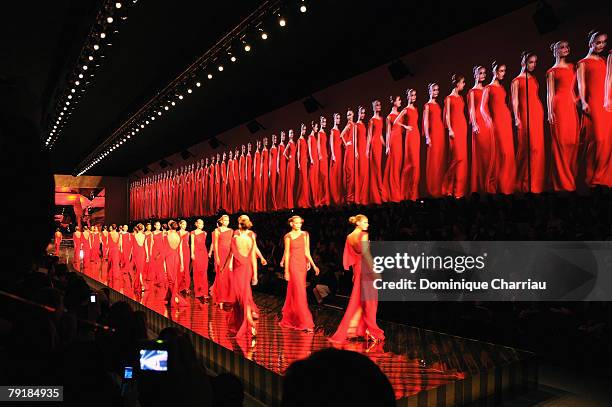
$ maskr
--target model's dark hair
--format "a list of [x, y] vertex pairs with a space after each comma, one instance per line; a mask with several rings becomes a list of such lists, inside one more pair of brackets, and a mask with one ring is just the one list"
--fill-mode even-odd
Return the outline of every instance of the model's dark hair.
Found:
[[116, 230], [117, 228], [116, 224], [111, 224], [110, 227], [111, 232], [112, 230]]
[[495, 60], [491, 63], [491, 67], [494, 72], [496, 72], [500, 66], [505, 66], [505, 64]]
[[304, 222], [304, 221], [302, 217], [298, 215], [294, 215], [288, 219], [288, 224], [290, 225], [294, 220], [298, 219], [302, 219], [302, 222]]
[[349, 219], [349, 223], [355, 225], [362, 220], [367, 218], [366, 216], [362, 214], [357, 214], [359, 215], [351, 216]]
[[135, 228], [136, 231], [143, 231], [144, 229], [144, 225], [142, 223], [138, 223]]
[[176, 221], [172, 220], [170, 221], [169, 221], [168, 225], [167, 225], [170, 230], [176, 231], [178, 228], [178, 223]]
[[523, 64], [526, 64], [527, 60], [532, 56], [536, 56], [535, 52], [527, 50], [521, 53], [521, 60]]
[[396, 99], [399, 98], [401, 99], [401, 96], [397, 95], [399, 96], [391, 96], [389, 97], [391, 105], [393, 105]]
[[463, 75], [459, 74], [453, 74], [451, 78], [451, 84], [453, 88], [457, 86], [457, 85], [460, 81], [465, 79]]
[[247, 230], [251, 228], [252, 227], [252, 223], [247, 215], [240, 215], [238, 219], [238, 225], [240, 230]]
[[481, 65], [475, 65], [472, 70], [474, 78], [480, 69], [484, 69], [485, 67]]

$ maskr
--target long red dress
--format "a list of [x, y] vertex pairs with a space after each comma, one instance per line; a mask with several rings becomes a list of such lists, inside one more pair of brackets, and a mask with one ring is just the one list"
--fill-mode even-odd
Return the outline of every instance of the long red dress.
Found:
[[344, 202], [342, 189], [344, 177], [342, 170], [343, 168], [343, 156], [342, 143], [339, 129], [335, 128], [332, 128], [329, 139], [330, 143], [330, 154], [331, 154], [329, 166], [329, 188], [330, 204], [339, 205]]
[[611, 162], [612, 142], [610, 131], [610, 124], [612, 120], [612, 113], [605, 110], [604, 105], [605, 91], [606, 61], [602, 58], [584, 58], [578, 62], [578, 67], [583, 66], [585, 82], [585, 97], [590, 109], [590, 114], [583, 114], [581, 127], [586, 145], [586, 181], [589, 186], [603, 185], [612, 186], [612, 166]]
[[228, 211], [229, 208], [228, 203], [228, 180], [227, 165], [225, 161], [222, 161], [220, 165], [220, 191], [219, 189], [220, 195], [220, 208]]
[[511, 118], [510, 111], [506, 103], [506, 91], [501, 85], [495, 84], [488, 84], [483, 92], [488, 93], [488, 106], [484, 106], [484, 94], [481, 109], [488, 109], [491, 119], [491, 123], [489, 129], [492, 133], [495, 141], [496, 161], [496, 175], [497, 191], [506, 194], [511, 194], [515, 192], [516, 178], [516, 171], [514, 147]]
[[228, 256], [230, 252], [233, 230], [229, 229], [223, 232], [217, 227], [218, 237], [217, 246], [213, 247], [215, 252], [214, 257], [215, 272], [216, 274], [212, 292], [214, 299], [217, 303], [225, 303], [232, 302], [233, 298], [232, 296], [231, 273], [227, 270], [221, 271], [225, 264]]
[[81, 236], [81, 247], [83, 251], [83, 267], [84, 271], [88, 271], [90, 267], [90, 261], [91, 261], [90, 257], [91, 247], [90, 236], [89, 232], [83, 232]]
[[[160, 233], [152, 232], [152, 248], [150, 253], [149, 270], [149, 281], [159, 287], [164, 287], [166, 283], [166, 277], [164, 271], [165, 241], [163, 232], [158, 232]], [[147, 288], [150, 284], [146, 284]]]
[[105, 259], [107, 256], [108, 235], [108, 232], [104, 232], [104, 230], [101, 234], [102, 254], [102, 259]]
[[369, 204], [369, 157], [366, 156], [367, 146], [367, 129], [365, 125], [362, 121], [358, 121], [355, 125], [355, 135], [357, 154], [355, 173], [355, 199], [356, 203], [364, 205]]
[[294, 202], [294, 193], [296, 177], [296, 151], [295, 144], [291, 139], [287, 144], [284, 153], [286, 158], [286, 162], [285, 185], [286, 183], [285, 192], [285, 209], [291, 209], [295, 207]]
[[265, 146], [261, 153], [261, 179], [262, 184], [260, 197], [261, 203], [261, 210], [265, 211], [269, 209], [268, 193], [269, 189], [269, 151]]
[[97, 263], [99, 262], [101, 257], [100, 252], [100, 247], [101, 243], [100, 234], [98, 233], [92, 233], [90, 237], [90, 245], [91, 249], [90, 254], [90, 260], [93, 262]]
[[[383, 185], [383, 192], [382, 197], [383, 201], [399, 202], [402, 198], [400, 178], [401, 177], [403, 148], [402, 135], [402, 127], [399, 122], [395, 123], [399, 113], [390, 113], [387, 117], [387, 128], [390, 133], [388, 143], [389, 154], [388, 154], [384, 172]], [[405, 116], [400, 120], [405, 123]]]
[[181, 263], [180, 259], [181, 253], [181, 240], [179, 240], [176, 247], [172, 247], [169, 240], [167, 239], [165, 256], [166, 272], [166, 276], [168, 281], [168, 285], [171, 295], [171, 306], [180, 305], [185, 301], [180, 294], [179, 296], [181, 282], [180, 282], [182, 273], [181, 270]]
[[250, 211], [254, 210], [253, 191], [253, 163], [251, 154], [247, 153], [245, 162], [245, 166], [246, 198], [245, 207]]
[[178, 287], [179, 292], [183, 290], [189, 290], [191, 285], [190, 268], [191, 251], [190, 250], [190, 233], [186, 231], [183, 235], [179, 232], [182, 242], [182, 254], [184, 267], [183, 272], [179, 274]]
[[80, 271], [81, 266], [80, 268], [81, 259], [80, 255], [82, 248], [82, 233], [80, 232], [74, 232], [73, 235], [73, 264], [74, 268], [78, 271]]
[[[528, 85], [524, 76], [519, 76], [512, 80], [518, 84], [518, 109], [521, 126], [517, 131], [518, 140], [517, 149], [517, 189], [522, 192], [540, 193], [544, 190], [545, 180], [545, 157], [544, 134], [544, 112], [543, 107], [538, 95], [539, 86], [536, 78], [530, 75]], [[529, 121], [527, 122], [527, 96], [529, 103]]]
[[354, 147], [355, 133], [355, 124], [352, 122], [348, 122], [341, 134], [340, 137], [344, 146], [344, 155], [343, 172], [344, 176], [343, 191], [345, 193], [344, 200], [345, 202], [350, 204], [355, 202], [355, 151]]
[[319, 171], [318, 190], [317, 195], [319, 200], [315, 206], [330, 205], [329, 178], [329, 162], [327, 140], [327, 134], [322, 130], [318, 132], [317, 138], [317, 142], [319, 165]]
[[222, 179], [221, 172], [221, 167], [218, 161], [214, 166], [214, 199], [212, 202], [213, 206], [212, 208], [212, 212], [215, 213], [222, 207], [221, 192]]
[[244, 211], [248, 210], [246, 195], [251, 191], [247, 191], [246, 178], [246, 161], [245, 156], [241, 154], [239, 158], [238, 165], [238, 188], [239, 204], [239, 208]]
[[478, 127], [478, 133], [472, 127], [472, 144], [471, 187], [471, 191], [481, 193], [495, 193], [496, 189], [495, 180], [495, 143], [494, 138], [482, 116], [481, 108], [482, 96], [485, 89], [473, 88], [468, 91], [468, 100], [473, 97], [475, 121]]
[[145, 264], [143, 273], [143, 290], [147, 290], [149, 288], [149, 284], [151, 280], [150, 277], [150, 257], [152, 252], [153, 236], [152, 232], [145, 232], [145, 243], [149, 257], [149, 260], [145, 259]]
[[420, 166], [420, 148], [421, 142], [420, 138], [418, 110], [414, 107], [407, 107], [406, 110], [407, 125], [412, 127], [412, 131], [406, 131], [404, 146], [404, 155], [402, 173], [401, 177], [402, 193], [403, 199], [415, 201], [419, 198]]
[[577, 160], [579, 141], [579, 125], [573, 89], [575, 88], [576, 76], [573, 65], [572, 63], [567, 67], [553, 67], [548, 70], [547, 75], [552, 75], [554, 83], [554, 96], [551, 104], [555, 122], [550, 126], [552, 139], [551, 154], [551, 168], [552, 186], [555, 191], [576, 191], [576, 184]]
[[302, 231], [297, 238], [293, 239], [289, 233], [284, 237], [290, 239], [288, 271], [289, 277], [285, 302], [282, 311], [282, 318], [280, 325], [287, 328], [291, 328], [300, 330], [313, 329], [314, 325], [312, 315], [308, 307], [306, 288], [306, 280], [308, 263], [305, 253], [307, 232]]
[[283, 209], [287, 208], [286, 197], [286, 190], [287, 188], [286, 184], [286, 180], [287, 160], [285, 156], [285, 145], [281, 143], [278, 147], [278, 157], [277, 168], [278, 172], [277, 174], [278, 178], [276, 188], [276, 195], [277, 205], [278, 209]]
[[142, 290], [141, 277], [144, 283], [145, 273], [144, 274], [145, 267], [146, 255], [145, 250], [146, 240], [147, 240], [145, 235], [142, 246], [139, 244], [137, 239], [134, 236], [133, 243], [133, 260], [135, 267], [135, 274], [133, 282], [133, 286], [134, 292], [138, 299], [140, 295]]
[[233, 188], [232, 193], [233, 207], [235, 213], [243, 209], [240, 193], [240, 187], [241, 183], [240, 178], [239, 163], [239, 159], [237, 156], [234, 160], [234, 171]]
[[252, 326], [249, 322], [248, 313], [256, 309], [252, 296], [251, 281], [254, 273], [257, 273], [256, 264], [253, 267], [253, 252], [255, 245], [255, 234], [251, 231], [247, 231], [246, 236], [251, 240], [248, 251], [246, 255], [241, 254], [236, 240], [241, 232], [235, 230], [231, 242], [231, 254], [233, 257], [233, 267], [232, 271], [224, 270], [232, 274], [232, 287], [235, 300], [234, 304], [228, 319], [228, 333], [232, 336], [241, 337], [245, 335], [250, 335]]
[[372, 117], [369, 122], [369, 129], [371, 136], [370, 147], [369, 186], [369, 201], [375, 204], [382, 204], [383, 184], [383, 176], [382, 151], [384, 142], [383, 137], [383, 121], [382, 117]]
[[[367, 232], [361, 231], [356, 240], [352, 241], [351, 237], [347, 235], [343, 256], [343, 265], [345, 270], [352, 268], [354, 276], [353, 286], [347, 309], [336, 331], [330, 338], [331, 341], [342, 343], [352, 337], [364, 336], [367, 330], [369, 334], [379, 340], [384, 340], [384, 332], [378, 326], [376, 322], [376, 315], [378, 302], [376, 289], [372, 285], [373, 276], [372, 270], [366, 270], [362, 269], [362, 239], [364, 235], [367, 236]], [[361, 311], [361, 315], [355, 326], [355, 317]]]
[[208, 295], [208, 281], [207, 277], [208, 263], [208, 252], [206, 244], [206, 239], [207, 233], [203, 231], [199, 234], [192, 230], [191, 234], [194, 238], [194, 253], [195, 257], [193, 260], [193, 273], [194, 293], [195, 297], [203, 297]]
[[253, 193], [252, 197], [253, 201], [253, 210], [257, 212], [262, 211], [262, 202], [261, 198], [262, 190], [261, 165], [261, 154], [259, 150], [257, 150], [254, 155], [253, 162], [254, 178], [253, 187]]
[[61, 233], [57, 233], [55, 234], [54, 234], [55, 256], [59, 257], [60, 253], [60, 246], [62, 238], [62, 237]]
[[[313, 131], [311, 132], [307, 139], [308, 148], [306, 151], [308, 166], [308, 173], [310, 197], [312, 206], [320, 206], [319, 189], [320, 177], [319, 162], [319, 158], [317, 138]], [[310, 161], [310, 155], [312, 158], [312, 164]]]
[[270, 210], [275, 211], [279, 209], [277, 199], [277, 189], [278, 176], [277, 171], [278, 149], [274, 144], [269, 151], [269, 162], [268, 164], [269, 178], [268, 201]]
[[306, 139], [303, 137], [299, 137], [297, 146], [299, 163], [298, 174], [298, 178], [297, 200], [296, 205], [301, 208], [306, 208], [310, 207], [310, 193], [308, 173], [308, 149]]
[[[443, 196], [443, 185], [447, 167], [447, 145], [441, 113], [441, 108], [437, 103], [429, 102], [425, 105], [428, 109], [429, 135], [431, 144], [427, 147], [426, 180], [427, 190], [432, 197], [437, 198]], [[425, 114], [422, 119], [425, 120]]]
[[195, 171], [194, 178], [194, 204], [192, 212], [192, 216], [193, 215], [203, 216], [203, 212], [202, 201], [204, 197], [204, 193], [202, 177], [202, 168], [197, 167]]
[[227, 186], [228, 186], [227, 193], [227, 212], [232, 213], [237, 212], [238, 208], [235, 208], [237, 192], [235, 191], [236, 185], [236, 170], [235, 161], [233, 158], [228, 160], [228, 173]]
[[215, 202], [216, 198], [215, 191], [215, 167], [212, 163], [208, 168], [207, 173], [207, 186], [208, 192], [207, 194], [208, 198], [206, 202], [206, 215], [213, 215], [216, 211], [216, 207]]
[[120, 258], [119, 241], [121, 235], [117, 234], [117, 241], [113, 240], [112, 235], [109, 236], [108, 251], [108, 286], [114, 289], [118, 289], [119, 284], [122, 280], [120, 272]]
[[[449, 148], [450, 162], [445, 177], [445, 183], [443, 193], [458, 198], [462, 198], [467, 193], [468, 171], [467, 134], [467, 123], [464, 111], [465, 107], [463, 99], [460, 95], [451, 95], [445, 98], [445, 109], [447, 105], [450, 110], [450, 126], [454, 133], [454, 137], [449, 137]], [[446, 110], [443, 115], [446, 117]]]
[[122, 274], [132, 277], [132, 269], [133, 265], [132, 260], [132, 248], [133, 242], [132, 235], [126, 232], [121, 234], [121, 254], [120, 263]]

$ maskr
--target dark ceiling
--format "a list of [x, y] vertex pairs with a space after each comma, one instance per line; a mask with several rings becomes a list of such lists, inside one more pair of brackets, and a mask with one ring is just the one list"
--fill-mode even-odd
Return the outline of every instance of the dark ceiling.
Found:
[[[291, 18], [281, 33], [277, 26], [266, 42], [257, 41], [249, 56], [242, 55], [237, 62], [192, 95], [139, 137], [131, 140], [92, 169], [87, 174], [124, 176], [152, 162], [204, 140], [251, 119], [412, 51], [510, 12], [532, 2], [528, 0], [497, 2], [455, 1], [451, 3], [439, 1], [320, 1], [308, 0], [308, 13]], [[71, 117], [53, 151], [55, 173], [72, 173], [76, 166], [133, 113], [261, 3], [256, 1], [177, 1], [140, 1], [129, 10], [128, 17], [87, 91]], [[17, 74], [26, 78], [33, 97], [43, 114], [53, 107], [54, 88], [72, 67], [100, 5], [99, 1], [60, 1], [38, 2], [34, 11], [25, 12], [8, 21], [8, 32], [1, 39], [2, 48], [0, 73]]]

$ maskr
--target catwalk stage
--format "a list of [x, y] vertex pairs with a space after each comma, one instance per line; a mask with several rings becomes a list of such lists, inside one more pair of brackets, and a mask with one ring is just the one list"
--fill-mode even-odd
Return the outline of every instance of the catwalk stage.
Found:
[[[534, 354], [507, 347], [379, 320], [379, 325], [385, 332], [385, 343], [358, 341], [336, 347], [363, 353], [373, 360], [388, 377], [394, 389], [399, 406], [435, 406], [492, 405], [536, 388], [538, 383], [537, 361]], [[334, 346], [326, 339], [339, 324], [343, 312], [323, 307], [313, 314], [317, 328], [314, 334], [282, 328], [278, 324], [284, 299], [254, 291], [254, 298], [260, 309], [256, 338], [237, 340], [227, 336], [226, 313], [215, 306], [191, 298], [184, 307], [169, 310], [164, 303], [164, 293], [155, 292], [143, 303], [110, 288], [110, 302], [126, 301], [136, 310], [145, 311], [149, 329], [156, 333], [169, 326], [176, 327], [188, 333], [198, 356], [208, 369], [216, 373], [230, 372], [242, 379], [246, 393], [268, 406], [276, 406], [280, 403], [282, 375], [291, 363], [321, 349]], [[104, 288], [104, 264], [84, 270], [84, 276], [91, 287], [97, 290]], [[72, 271], [72, 248], [62, 247], [61, 262], [66, 261]]]

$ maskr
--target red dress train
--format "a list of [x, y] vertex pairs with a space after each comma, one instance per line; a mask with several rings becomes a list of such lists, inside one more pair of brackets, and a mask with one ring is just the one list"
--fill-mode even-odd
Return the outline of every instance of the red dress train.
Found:
[[370, 153], [369, 180], [369, 201], [375, 204], [382, 204], [383, 182], [383, 175], [382, 156], [384, 140], [383, 137], [383, 119], [380, 117], [371, 117], [369, 124], [369, 130], [371, 135], [369, 155]]
[[255, 244], [254, 232], [248, 231], [246, 235], [251, 239], [250, 249], [246, 255], [241, 254], [237, 244], [236, 240], [240, 232], [235, 230], [231, 242], [231, 254], [233, 257], [233, 268], [230, 272], [227, 268], [224, 272], [232, 274], [232, 289], [235, 300], [234, 304], [228, 318], [228, 331], [231, 336], [241, 337], [245, 335], [250, 335], [252, 326], [249, 321], [252, 320], [248, 314], [257, 309], [253, 300], [251, 286], [251, 281], [254, 273], [257, 273], [256, 264], [254, 270], [252, 257]]
[[292, 239], [290, 233], [285, 236], [285, 240], [288, 236], [290, 240], [288, 269], [289, 275], [289, 280], [287, 286], [287, 292], [285, 302], [282, 311], [282, 319], [280, 323], [281, 327], [291, 328], [301, 330], [314, 329], [314, 324], [312, 315], [308, 307], [306, 288], [306, 280], [308, 263], [305, 253], [307, 232], [301, 232], [297, 238]]
[[295, 144], [293, 141], [289, 141], [286, 146], [284, 153], [286, 157], [285, 188], [285, 209], [291, 209], [295, 207], [294, 202], [294, 193], [296, 177], [296, 157]]
[[[468, 171], [467, 138], [467, 123], [464, 112], [465, 107], [463, 99], [460, 95], [448, 95], [445, 101], [445, 110], [448, 102], [450, 111], [450, 126], [454, 134], [454, 138], [449, 136], [449, 148], [450, 162], [445, 177], [445, 181], [443, 193], [458, 198], [462, 198], [467, 193]], [[446, 110], [443, 115], [446, 117]]]
[[[438, 103], [429, 102], [424, 106], [428, 106], [428, 119], [430, 144], [427, 148], [426, 179], [427, 190], [431, 197], [438, 198], [443, 196], [443, 185], [447, 167], [447, 144], [444, 132], [444, 128], [441, 113], [441, 109]], [[425, 114], [422, 119], [425, 120]]]
[[418, 110], [414, 107], [407, 107], [406, 110], [407, 125], [412, 127], [411, 131], [406, 130], [404, 145], [404, 157], [401, 178], [402, 193], [403, 199], [415, 201], [420, 197], [419, 193], [420, 171], [420, 148], [421, 142], [420, 138]]
[[208, 296], [208, 280], [207, 276], [208, 264], [208, 252], [206, 244], [206, 239], [207, 233], [203, 231], [200, 233], [196, 233], [192, 230], [191, 234], [194, 238], [194, 248], [193, 271], [194, 294], [195, 298]]
[[[389, 150], [385, 166], [383, 184], [383, 193], [382, 197], [383, 201], [399, 202], [402, 199], [400, 177], [401, 177], [403, 148], [402, 137], [402, 127], [399, 123], [395, 123], [398, 113], [390, 113], [387, 117], [387, 126], [390, 133], [389, 136], [387, 149]], [[406, 121], [402, 118], [402, 122]]]
[[468, 100], [473, 97], [475, 121], [478, 127], [478, 133], [472, 127], [472, 144], [471, 187], [471, 191], [481, 193], [496, 193], [495, 178], [495, 143], [492, 132], [490, 131], [483, 118], [482, 113], [480, 108], [484, 89], [473, 88], [468, 91]]
[[355, 173], [355, 199], [356, 203], [365, 205], [369, 203], [369, 158], [366, 154], [367, 148], [367, 128], [363, 122], [357, 122], [355, 125], [355, 136], [357, 153]]
[[225, 265], [227, 258], [230, 253], [233, 231], [232, 229], [228, 229], [222, 233], [217, 227], [219, 233], [217, 245], [214, 247], [215, 255], [214, 253], [215, 279], [212, 289], [212, 294], [216, 303], [228, 303], [233, 301], [231, 283], [232, 285], [231, 275], [228, 269], [221, 271]]
[[343, 156], [342, 143], [340, 135], [340, 131], [336, 128], [332, 128], [330, 132], [330, 154], [334, 154], [330, 157], [329, 168], [329, 191], [330, 203], [337, 205], [344, 203], [342, 188], [344, 178], [342, 170], [343, 166]]

